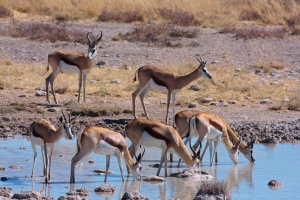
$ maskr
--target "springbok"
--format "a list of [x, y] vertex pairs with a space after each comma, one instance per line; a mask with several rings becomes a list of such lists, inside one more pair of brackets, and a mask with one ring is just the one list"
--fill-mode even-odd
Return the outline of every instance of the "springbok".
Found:
[[104, 183], [107, 179], [107, 173], [109, 168], [110, 160], [110, 156], [116, 156], [118, 160], [122, 178], [123, 183], [124, 181], [123, 170], [122, 165], [121, 156], [129, 168], [135, 178], [139, 180], [141, 179], [141, 175], [140, 171], [142, 167], [141, 166], [140, 162], [144, 153], [139, 155], [136, 161], [133, 160], [127, 148], [127, 144], [125, 139], [122, 134], [103, 128], [95, 126], [90, 126], [85, 128], [78, 138], [77, 143], [78, 150], [76, 154], [72, 159], [71, 164], [71, 170], [70, 183], [75, 183], [75, 167], [78, 162], [88, 154], [91, 152], [93, 152], [97, 154], [106, 155], [106, 173]]
[[[63, 112], [62, 111], [62, 116], [60, 119], [61, 125], [57, 131], [52, 123], [44, 119], [37, 119], [36, 121], [32, 122], [29, 128], [29, 134], [32, 147], [34, 154], [34, 160], [33, 164], [31, 177], [34, 178], [34, 172], [37, 154], [36, 145], [41, 146], [43, 162], [43, 166], [45, 179], [45, 183], [49, 182], [51, 178], [51, 163], [54, 146], [54, 144], [58, 142], [63, 136], [68, 139], [72, 140], [74, 136], [71, 129], [73, 123], [79, 115], [76, 117], [71, 118], [71, 114], [70, 113], [68, 122]], [[51, 147], [50, 148], [50, 152], [49, 161], [48, 160], [47, 146]]]
[[157, 176], [159, 176], [163, 161], [165, 165], [165, 176], [167, 176], [167, 158], [166, 156], [168, 152], [175, 153], [181, 158], [182, 158], [189, 168], [195, 167], [198, 162], [197, 158], [200, 152], [196, 153], [195, 149], [191, 148], [193, 153], [193, 157], [189, 151], [184, 144], [179, 134], [174, 128], [170, 126], [154, 120], [144, 119], [135, 119], [126, 125], [125, 130], [125, 134], [130, 140], [133, 144], [128, 148], [132, 156], [138, 149], [140, 145], [144, 147], [156, 147], [162, 149], [161, 158], [159, 168], [157, 172]]
[[175, 73], [171, 73], [158, 68], [154, 66], [148, 65], [141, 67], [137, 69], [135, 74], [134, 81], [135, 82], [138, 75], [139, 84], [137, 89], [132, 93], [133, 113], [135, 119], [136, 119], [135, 108], [135, 100], [138, 94], [140, 96], [140, 100], [145, 114], [148, 120], [149, 118], [144, 103], [144, 98], [151, 88], [158, 91], [163, 92], [167, 92], [167, 107], [166, 118], [165, 123], [168, 124], [168, 116], [170, 101], [172, 97], [172, 114], [173, 120], [172, 124], [174, 127], [175, 103], [175, 98], [177, 93], [184, 87], [201, 76], [205, 78], [212, 79], [213, 77], [205, 67], [206, 61], [205, 62], [198, 58], [197, 59], [200, 63], [198, 68], [192, 72], [186, 75], [182, 76]]
[[48, 59], [47, 72], [49, 69], [49, 64], [52, 68], [52, 73], [45, 79], [46, 83], [46, 99], [48, 103], [50, 103], [49, 94], [49, 82], [51, 85], [51, 91], [54, 98], [54, 102], [58, 105], [55, 94], [54, 85], [54, 81], [59, 73], [68, 73], [66, 74], [78, 73], [79, 81], [78, 102], [80, 102], [80, 96], [82, 84], [83, 82], [83, 100], [85, 104], [86, 102], [85, 96], [86, 92], [86, 80], [87, 76], [96, 65], [96, 57], [99, 44], [102, 37], [102, 32], [100, 31], [98, 38], [93, 42], [91, 41], [90, 36], [91, 32], [87, 33], [88, 45], [88, 54], [73, 52], [72, 51], [58, 50], [53, 52], [48, 55]]
[[[235, 144], [241, 143], [240, 144], [237, 149], [244, 154], [243, 155], [251, 162], [254, 162], [255, 160], [253, 156], [253, 145], [256, 139], [252, 138], [250, 143], [247, 145], [244, 144], [231, 128], [225, 119], [221, 117], [207, 112], [203, 112], [196, 110], [185, 110], [178, 112], [175, 116], [175, 123], [178, 129], [178, 131], [182, 138], [186, 138], [185, 143], [193, 137], [201, 137], [205, 132], [201, 133], [200, 134], [199, 129], [192, 129], [190, 121], [194, 116], [200, 115], [208, 121], [205, 126], [214, 127], [219, 130], [225, 130], [231, 142], [233, 140]], [[218, 137], [214, 138], [206, 137], [207, 142], [204, 150], [200, 158], [201, 161], [208, 146], [209, 146], [210, 150], [210, 162], [211, 166], [213, 161], [212, 152], [212, 141], [216, 142], [215, 143], [214, 156], [217, 163], [217, 155]], [[204, 126], [202, 122], [201, 126]], [[206, 132], [208, 128], [206, 127]], [[180, 165], [180, 162], [177, 164]], [[200, 141], [202, 140], [197, 140]]]

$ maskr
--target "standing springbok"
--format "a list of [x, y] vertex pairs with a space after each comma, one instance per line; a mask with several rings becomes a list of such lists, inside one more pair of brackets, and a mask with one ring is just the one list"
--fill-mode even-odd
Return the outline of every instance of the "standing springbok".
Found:
[[[228, 136], [231, 142], [233, 139], [235, 144], [236, 144], [240, 142], [238, 149], [250, 162], [254, 162], [255, 160], [253, 156], [253, 145], [256, 139], [252, 138], [251, 142], [247, 145], [244, 144], [231, 128], [230, 126], [225, 119], [221, 117], [207, 112], [203, 112], [196, 110], [184, 110], [175, 114], [175, 122], [178, 129], [178, 131], [182, 138], [186, 138], [186, 139], [185, 143], [193, 137], [199, 137], [201, 133], [189, 126], [191, 125], [190, 120], [191, 118], [198, 115], [198, 114], [202, 114], [203, 118], [207, 118], [207, 120], [212, 120], [216, 122], [213, 122], [219, 125], [214, 125], [209, 122], [207, 126], [209, 125], [218, 129], [221, 130], [221, 129], [216, 127], [216, 126], [225, 127], [222, 129], [226, 130]], [[216, 163], [217, 161], [217, 149], [218, 141], [216, 136], [216, 138], [212, 138], [206, 137], [207, 141], [205, 148], [200, 158], [200, 160], [202, 160], [205, 152], [208, 146], [209, 146], [210, 150], [210, 158], [211, 164], [210, 162], [211, 165], [213, 161], [212, 152], [212, 141], [216, 142], [215, 143], [215, 150], [214, 148]]]
[[[34, 172], [37, 154], [36, 145], [41, 146], [43, 161], [43, 166], [45, 179], [45, 183], [49, 182], [51, 178], [51, 165], [52, 155], [54, 147], [54, 144], [58, 142], [62, 137], [72, 140], [74, 136], [71, 129], [73, 123], [79, 116], [71, 118], [71, 114], [70, 113], [68, 122], [63, 112], [62, 111], [62, 116], [60, 119], [61, 125], [57, 131], [52, 123], [44, 119], [37, 119], [36, 121], [32, 122], [29, 128], [29, 134], [32, 147], [34, 154], [34, 158], [31, 177], [34, 178]], [[50, 149], [49, 162], [48, 160], [47, 145]]]
[[47, 72], [49, 69], [49, 64], [52, 68], [52, 73], [45, 79], [46, 83], [46, 99], [48, 103], [50, 103], [49, 94], [49, 82], [51, 85], [51, 91], [54, 98], [55, 103], [58, 103], [56, 99], [54, 87], [54, 81], [59, 73], [66, 73], [70, 74], [74, 73], [78, 73], [79, 81], [78, 102], [80, 102], [80, 96], [82, 84], [83, 82], [83, 100], [85, 104], [86, 102], [85, 96], [86, 92], [86, 80], [87, 76], [96, 65], [96, 59], [99, 43], [102, 37], [102, 32], [100, 31], [98, 38], [93, 42], [91, 41], [90, 36], [91, 32], [87, 33], [88, 45], [88, 52], [87, 54], [68, 51], [62, 50], [54, 51], [48, 55], [48, 61]]
[[140, 161], [142, 158], [143, 154], [139, 154], [136, 161], [133, 160], [127, 148], [127, 144], [125, 139], [122, 134], [103, 128], [95, 126], [89, 126], [84, 129], [82, 133], [79, 137], [77, 141], [77, 145], [78, 149], [77, 153], [72, 159], [71, 164], [71, 168], [70, 183], [75, 183], [75, 167], [78, 162], [88, 154], [92, 151], [97, 154], [106, 155], [106, 173], [104, 183], [107, 179], [107, 174], [110, 162], [110, 156], [116, 156], [118, 160], [122, 178], [123, 183], [124, 181], [123, 170], [122, 165], [121, 156], [129, 168], [135, 178], [139, 180], [141, 179], [141, 172], [140, 174], [141, 166]]
[[140, 100], [145, 114], [148, 120], [149, 118], [144, 103], [144, 98], [151, 88], [158, 91], [163, 92], [167, 92], [167, 107], [166, 118], [165, 123], [168, 124], [168, 116], [170, 101], [172, 97], [172, 114], [173, 120], [172, 124], [174, 127], [175, 103], [175, 98], [177, 93], [184, 87], [201, 76], [205, 78], [212, 79], [212, 75], [208, 71], [205, 66], [206, 64], [206, 60], [205, 62], [198, 58], [197, 59], [200, 63], [198, 68], [192, 72], [186, 75], [182, 76], [175, 73], [171, 73], [160, 69], [154, 66], [148, 65], [138, 68], [135, 74], [134, 82], [136, 80], [136, 76], [138, 76], [139, 84], [137, 89], [132, 93], [133, 113], [135, 119], [136, 119], [135, 108], [135, 100], [138, 94], [140, 96]]
[[159, 176], [163, 161], [165, 165], [165, 176], [167, 176], [167, 158], [166, 156], [168, 152], [176, 153], [190, 168], [195, 166], [198, 162], [197, 158], [200, 152], [196, 153], [196, 152], [192, 147], [193, 157], [189, 151], [186, 147], [177, 131], [173, 127], [154, 120], [144, 119], [136, 119], [126, 125], [125, 130], [125, 135], [131, 140], [132, 144], [129, 148], [131, 155], [138, 150], [139, 146], [148, 147], [156, 147], [162, 149], [161, 158], [159, 168], [157, 172], [157, 176]]

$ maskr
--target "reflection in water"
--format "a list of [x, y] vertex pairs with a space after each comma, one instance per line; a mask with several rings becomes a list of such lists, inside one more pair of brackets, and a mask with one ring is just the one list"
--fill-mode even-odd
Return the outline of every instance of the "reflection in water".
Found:
[[239, 165], [236, 164], [231, 167], [228, 172], [227, 182], [229, 187], [229, 189], [235, 188], [239, 188], [239, 186], [241, 183], [241, 182], [245, 181], [250, 188], [253, 187], [253, 181], [252, 174], [254, 163], [250, 163], [246, 165], [240, 168], [239, 169]]
[[[113, 160], [111, 164], [111, 170], [117, 173], [111, 175], [107, 184], [113, 185], [117, 188], [117, 192], [110, 197], [100, 196], [94, 192], [94, 189], [103, 184], [104, 176], [97, 175], [92, 172], [96, 167], [105, 167], [105, 158], [90, 154], [87, 158], [83, 160], [83, 168], [76, 168], [78, 179], [75, 185], [70, 185], [70, 163], [72, 158], [76, 152], [76, 145], [72, 142], [65, 140], [61, 140], [54, 152], [54, 160], [52, 172], [54, 176], [50, 184], [44, 184], [44, 180], [42, 176], [37, 176], [32, 180], [30, 177], [31, 171], [31, 163], [33, 159], [31, 145], [27, 140], [20, 138], [15, 139], [0, 140], [0, 166], [4, 167], [5, 171], [0, 171], [0, 176], [9, 178], [9, 181], [0, 181], [0, 187], [10, 187], [14, 193], [22, 191], [35, 190], [43, 190], [44, 197], [53, 197], [55, 200], [64, 195], [72, 189], [77, 188], [86, 188], [90, 193], [89, 199], [120, 199], [126, 191], [137, 190], [143, 195], [151, 199], [193, 199], [198, 190], [201, 185], [201, 181], [194, 181], [171, 177], [167, 177], [165, 182], [157, 183], [142, 181], [135, 181], [132, 176], [127, 177], [125, 182], [121, 181], [117, 160]], [[255, 146], [256, 160], [254, 164], [241, 157], [240, 163], [236, 165], [229, 161], [227, 153], [223, 146], [220, 146], [219, 155], [219, 163], [210, 167], [208, 162], [201, 163], [201, 170], [204, 170], [215, 176], [217, 181], [227, 181], [231, 192], [232, 199], [295, 199], [299, 198], [296, 192], [299, 188], [297, 184], [300, 178], [299, 168], [300, 164], [299, 154], [300, 150], [300, 144], [279, 144], [275, 146], [263, 145], [259, 144]], [[148, 166], [158, 161], [161, 153], [157, 150], [153, 149], [145, 154], [145, 158], [142, 163], [143, 167], [143, 177], [156, 174], [157, 169]], [[285, 185], [276, 191], [270, 189], [266, 184], [273, 179], [279, 180]], [[174, 173], [183, 171], [186, 167], [184, 164], [181, 168], [169, 167], [168, 171]], [[37, 171], [42, 175], [42, 164], [37, 165]], [[13, 165], [21, 167], [19, 170], [9, 169]], [[89, 164], [88, 160], [94, 160], [96, 164]], [[42, 158], [38, 156], [38, 164], [42, 162]]]

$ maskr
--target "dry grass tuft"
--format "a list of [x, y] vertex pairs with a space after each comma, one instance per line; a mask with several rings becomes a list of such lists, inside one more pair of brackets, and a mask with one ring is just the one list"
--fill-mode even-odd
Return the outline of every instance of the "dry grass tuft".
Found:
[[[271, 85], [272, 80], [266, 79], [262, 81], [261, 76], [245, 69], [238, 73], [231, 67], [208, 66], [206, 66], [214, 77], [215, 84], [206, 79], [200, 78], [190, 84], [199, 84], [201, 87], [200, 91], [196, 91], [188, 90], [189, 86], [184, 88], [178, 93], [177, 102], [181, 105], [186, 105], [191, 102], [194, 102], [201, 98], [208, 97], [212, 97], [217, 101], [221, 99], [228, 101], [235, 98], [239, 103], [260, 102], [261, 99], [269, 98], [274, 102], [281, 102], [285, 97], [291, 100], [288, 105], [282, 107], [294, 110], [299, 109], [300, 101], [297, 95], [298, 82], [282, 77], [280, 81], [286, 84]], [[132, 66], [132, 70], [120, 69], [95, 68], [88, 77], [86, 91], [88, 102], [90, 97], [94, 99], [120, 98], [130, 100], [132, 92], [136, 89], [138, 82], [132, 82], [136, 68]], [[16, 88], [34, 92], [34, 89], [44, 85], [47, 74], [40, 76], [41, 72], [44, 72], [44, 67], [36, 64], [25, 65], [20, 63], [9, 62], [9, 67], [5, 64], [7, 59], [0, 59], [1, 80], [0, 85], [3, 91], [13, 90]], [[72, 75], [60, 74], [57, 78], [55, 84], [56, 91], [62, 90], [60, 95], [58, 101], [64, 96], [69, 96], [74, 102], [78, 99], [75, 97], [78, 93], [78, 78], [76, 74]], [[108, 107], [95, 106], [95, 107], [77, 104], [66, 106], [75, 110], [79, 113], [86, 115], [111, 115], [129, 111], [130, 108], [120, 108], [116, 106]], [[194, 63], [190, 65], [189, 63], [183, 66], [163, 66], [162, 68], [168, 71], [177, 73], [183, 75], [191, 72], [199, 66]], [[152, 97], [165, 99], [167, 94], [150, 91], [145, 98]], [[113, 79], [120, 79], [122, 84], [112, 83]], [[244, 96], [250, 96], [252, 100], [245, 100]], [[30, 74], [35, 74], [34, 78], [28, 78]], [[268, 65], [271, 70], [277, 70], [273, 68]], [[21, 109], [23, 106], [17, 106]]]
[[13, 15], [13, 14], [10, 10], [5, 7], [1, 5], [0, 6], [0, 18], [5, 18], [14, 16]]
[[17, 38], [23, 37], [34, 40], [47, 41], [53, 42], [60, 41], [69, 41], [81, 43], [85, 43], [85, 33], [79, 30], [69, 30], [67, 24], [63, 22], [59, 23], [54, 23], [32, 22], [23, 22], [15, 20], [11, 23], [5, 28], [0, 31], [0, 34], [6, 36], [19, 37]]
[[35, 18], [43, 18], [60, 21], [71, 20], [96, 20], [100, 17], [104, 20], [114, 20], [114, 21], [130, 23], [135, 21], [172, 23], [178, 25], [185, 26], [198, 25], [200, 24], [206, 27], [219, 27], [232, 25], [237, 26], [242, 26], [246, 23], [245, 20], [250, 21], [256, 25], [283, 25], [283, 23], [293, 23], [293, 16], [298, 15], [300, 11], [300, 7], [299, 0], [269, 0], [255, 1], [243, 0], [239, 1], [225, 0], [216, 0], [212, 1], [202, 0], [168, 1], [154, 0], [150, 1], [140, 0], [132, 1], [126, 0], [122, 1], [114, 0], [93, 0], [85, 1], [63, 0], [64, 7], [60, 5], [63, 3], [59, 0], [52, 0], [51, 2], [44, 0], [37, 1], [31, 0], [24, 1], [16, 0], [12, 4], [11, 0], [2, 0], [1, 5], [12, 13], [14, 18], [30, 19]]
[[191, 38], [195, 38], [198, 34], [198, 30], [194, 29], [185, 30], [181, 28], [168, 24], [140, 24], [136, 26], [135, 26], [132, 31], [125, 34], [119, 34], [118, 37], [131, 42], [137, 42], [135, 41], [145, 42], [149, 44], [151, 43], [159, 46], [170, 47], [181, 47], [182, 45], [180, 42], [180, 37]]

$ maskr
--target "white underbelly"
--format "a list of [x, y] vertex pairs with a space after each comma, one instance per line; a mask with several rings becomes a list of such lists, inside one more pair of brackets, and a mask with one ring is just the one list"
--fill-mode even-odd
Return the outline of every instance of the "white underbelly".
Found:
[[206, 135], [206, 139], [209, 140], [215, 140], [219, 137], [222, 137], [222, 132], [216, 129], [214, 126], [210, 125], [210, 129], [208, 134]]
[[71, 65], [68, 64], [63, 61], [61, 61], [60, 64], [60, 71], [63, 73], [69, 74], [78, 73], [80, 72], [79, 68], [77, 66]]
[[151, 136], [148, 132], [144, 131], [141, 139], [139, 144], [145, 147], [156, 147], [162, 149], [165, 145], [166, 147], [166, 142], [163, 140], [157, 139]]
[[106, 142], [102, 140], [101, 140], [99, 144], [97, 145], [93, 151], [94, 153], [102, 155], [108, 155], [115, 156], [121, 151], [116, 147], [112, 146]]
[[[32, 138], [30, 138], [32, 142], [36, 145], [40, 146], [44, 146], [44, 140], [42, 138], [33, 136], [32, 134], [31, 137]], [[56, 141], [52, 143], [47, 143], [47, 146], [52, 146], [58, 141]]]

